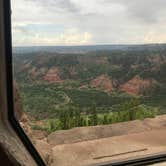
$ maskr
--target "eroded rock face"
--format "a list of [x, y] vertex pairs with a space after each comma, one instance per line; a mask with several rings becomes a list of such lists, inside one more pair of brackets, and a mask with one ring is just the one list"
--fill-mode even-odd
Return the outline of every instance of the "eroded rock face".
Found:
[[61, 73], [60, 69], [56, 67], [51, 67], [53, 68], [50, 68], [44, 77], [44, 80], [47, 81], [51, 83], [59, 83], [63, 82], [63, 81], [60, 76], [61, 74]]
[[90, 84], [91, 87], [95, 87], [95, 88], [104, 90], [106, 92], [111, 92], [113, 89], [112, 80], [110, 80], [109, 76], [104, 74], [102, 75], [101, 75], [91, 81]]
[[153, 80], [143, 79], [142, 79], [138, 76], [136, 76], [124, 84], [120, 86], [120, 90], [128, 93], [134, 95], [141, 95], [147, 90], [152, 87], [154, 81]]

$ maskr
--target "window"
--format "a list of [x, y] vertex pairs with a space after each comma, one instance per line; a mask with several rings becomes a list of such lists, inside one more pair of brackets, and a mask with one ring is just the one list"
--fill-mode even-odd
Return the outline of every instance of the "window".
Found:
[[128, 0], [124, 2], [120, 0], [116, 1], [98, 0], [89, 1], [83, 0], [50, 0], [46, 1], [38, 0], [34, 1], [12, 0], [12, 27], [13, 61], [13, 70], [15, 102], [15, 116], [24, 130], [48, 165], [70, 166], [105, 164], [119, 165], [119, 163], [129, 164], [132, 159], [137, 159], [132, 162], [138, 163], [140, 160], [152, 163], [165, 157], [166, 115], [166, 85], [165, 75], [166, 69], [166, 34], [164, 26], [166, 15], [164, 6], [166, 2], [154, 0], [149, 9], [150, 0], [145, 2], [136, 0], [132, 1]]

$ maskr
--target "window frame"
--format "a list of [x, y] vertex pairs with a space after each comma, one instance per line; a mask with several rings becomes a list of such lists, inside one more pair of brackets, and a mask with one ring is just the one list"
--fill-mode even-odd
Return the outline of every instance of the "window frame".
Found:
[[[12, 59], [12, 48], [11, 21], [11, 5], [10, 0], [2, 0], [3, 2], [3, 7], [4, 29], [4, 37], [5, 61], [6, 65], [5, 63], [6, 79], [7, 87], [6, 91], [7, 95], [7, 104], [8, 106], [7, 115], [9, 123], [17, 134], [21, 140], [28, 151], [39, 166], [46, 166], [46, 165], [32, 143], [29, 139], [27, 135], [25, 133], [16, 119], [14, 115], [14, 110], [13, 91], [13, 78]], [[91, 166], [140, 166], [149, 165], [166, 161], [166, 153], [164, 154], [153, 154], [148, 156], [144, 156], [140, 158], [128, 159], [129, 160], [126, 159], [122, 161], [108, 162], [96, 164], [92, 164]]]
[[12, 46], [11, 23], [11, 1], [9, 0], [3, 0], [3, 20], [4, 25], [2, 25], [4, 30], [4, 38], [5, 62], [5, 70], [3, 70], [7, 72], [5, 73], [6, 77], [6, 84], [7, 90], [6, 88], [7, 104], [7, 116], [9, 123], [16, 133], [28, 151], [39, 166], [46, 166], [46, 165], [37, 151], [28, 137], [25, 133], [16, 119], [14, 115], [14, 111], [13, 84], [13, 78], [12, 59]]

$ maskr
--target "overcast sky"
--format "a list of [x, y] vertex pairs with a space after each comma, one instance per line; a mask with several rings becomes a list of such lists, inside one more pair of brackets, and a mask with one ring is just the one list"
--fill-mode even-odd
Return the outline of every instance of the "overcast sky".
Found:
[[101, 44], [131, 44], [154, 43], [166, 43], [166, 0], [12, 0], [12, 23], [13, 45], [17, 46], [46, 45], [78, 45]]

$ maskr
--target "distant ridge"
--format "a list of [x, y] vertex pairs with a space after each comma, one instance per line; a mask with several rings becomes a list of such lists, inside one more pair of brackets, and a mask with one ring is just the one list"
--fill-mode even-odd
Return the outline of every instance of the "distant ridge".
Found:
[[160, 50], [166, 49], [166, 44], [143, 44], [137, 45], [139, 44], [133, 45], [116, 45], [110, 44], [112, 45], [91, 45], [73, 46], [27, 46], [23, 47], [21, 46], [13, 47], [13, 53], [19, 54], [26, 53], [44, 52], [48, 52], [52, 53], [57, 52], [57, 53], [74, 54], [83, 54], [89, 52], [95, 51], [99, 51], [106, 50], [106, 51], [119, 50], [123, 51], [128, 50], [135, 50], [139, 51], [144, 50], [153, 50], [151, 51], [158, 49], [156, 50], [162, 49]]

